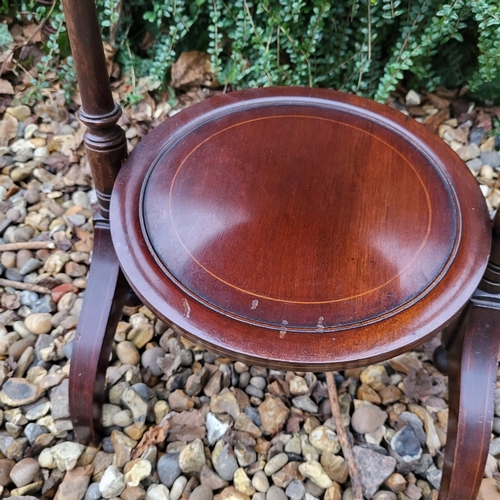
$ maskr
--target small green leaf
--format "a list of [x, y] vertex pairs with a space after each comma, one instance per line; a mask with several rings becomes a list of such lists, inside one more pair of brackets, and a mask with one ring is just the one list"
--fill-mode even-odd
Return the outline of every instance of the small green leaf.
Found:
[[8, 26], [5, 24], [0, 24], [0, 47], [4, 46], [12, 42], [13, 42], [13, 38], [8, 29]]

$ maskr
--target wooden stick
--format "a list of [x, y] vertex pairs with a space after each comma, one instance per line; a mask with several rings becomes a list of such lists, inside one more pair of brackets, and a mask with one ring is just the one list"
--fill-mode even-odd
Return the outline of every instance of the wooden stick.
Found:
[[39, 285], [21, 282], [0, 278], [0, 286], [5, 287], [10, 287], [21, 290], [26, 290], [33, 291], [37, 293], [45, 294], [49, 294], [52, 292], [47, 288]]
[[0, 244], [0, 252], [7, 251], [15, 251], [25, 249], [31, 250], [48, 249], [55, 249], [55, 243], [51, 241], [27, 241], [29, 242], [8, 243]]
[[357, 467], [355, 463], [354, 458], [347, 434], [344, 426], [340, 410], [336, 385], [333, 373], [327, 371], [326, 377], [329, 396], [332, 414], [334, 421], [336, 430], [349, 471], [354, 498], [354, 500], [363, 500], [362, 488]]

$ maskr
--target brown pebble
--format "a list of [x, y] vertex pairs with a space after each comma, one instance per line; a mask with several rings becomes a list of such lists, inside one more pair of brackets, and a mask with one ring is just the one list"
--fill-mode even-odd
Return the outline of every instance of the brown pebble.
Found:
[[116, 349], [116, 353], [118, 358], [122, 363], [126, 364], [135, 365], [139, 364], [140, 360], [140, 355], [138, 350], [136, 346], [132, 342], [128, 341], [118, 342]]

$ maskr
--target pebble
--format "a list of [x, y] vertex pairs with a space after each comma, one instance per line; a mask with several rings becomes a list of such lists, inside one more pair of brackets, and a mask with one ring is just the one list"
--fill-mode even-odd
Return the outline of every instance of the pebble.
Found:
[[304, 484], [298, 480], [294, 480], [286, 487], [285, 494], [292, 500], [301, 500], [305, 496], [306, 490]]
[[118, 358], [122, 363], [126, 364], [135, 365], [139, 364], [141, 358], [138, 350], [134, 343], [126, 340], [117, 344], [116, 353]]
[[406, 95], [405, 100], [406, 104], [408, 107], [415, 106], [419, 106], [421, 103], [421, 98], [419, 94], [415, 91], [414, 90], [410, 90]]
[[79, 458], [82, 454], [85, 448], [85, 446], [75, 442], [62, 442], [52, 447], [50, 450], [56, 466], [60, 471], [69, 471], [75, 467]]
[[318, 406], [313, 402], [309, 396], [304, 395], [302, 396], [298, 396], [292, 399], [292, 403], [295, 408], [312, 413], [317, 413], [319, 410]]
[[339, 440], [336, 433], [330, 429], [324, 426], [320, 426], [313, 429], [309, 435], [309, 442], [316, 448], [321, 451], [329, 452], [335, 454], [339, 452], [341, 447]]
[[235, 488], [242, 493], [250, 496], [257, 492], [253, 486], [251, 481], [245, 472], [244, 468], [240, 468], [235, 471], [233, 480]]
[[290, 411], [279, 398], [272, 396], [267, 396], [264, 402], [260, 405], [258, 409], [264, 431], [270, 434], [274, 434], [283, 428], [288, 418]]
[[12, 469], [17, 463], [13, 460], [8, 459], [4, 458], [0, 458], [0, 486], [8, 486], [11, 482], [10, 473]]
[[481, 153], [481, 160], [483, 164], [488, 165], [494, 168], [499, 168], [500, 166], [500, 155], [498, 152], [494, 151], [489, 151]]
[[308, 478], [312, 480], [315, 484], [324, 489], [330, 488], [333, 484], [332, 480], [328, 476], [319, 462], [313, 460], [303, 463], [298, 467], [299, 471], [303, 476]]
[[457, 153], [462, 160], [466, 162], [479, 157], [481, 154], [481, 152], [479, 148], [476, 144], [473, 143], [466, 146], [464, 146], [457, 150]]
[[403, 461], [409, 463], [418, 460], [422, 455], [422, 449], [418, 440], [414, 432], [410, 426], [405, 426], [397, 432], [392, 438], [391, 443], [391, 448], [402, 457]]
[[270, 459], [265, 466], [264, 471], [267, 476], [271, 476], [278, 471], [288, 463], [288, 455], [285, 453], [279, 453]]
[[239, 404], [236, 398], [232, 392], [225, 388], [218, 394], [211, 399], [210, 404], [210, 410], [214, 413], [225, 413], [231, 415], [233, 419], [237, 418], [240, 412]]
[[392, 492], [386, 491], [380, 491], [376, 493], [373, 495], [372, 500], [398, 500], [398, 498], [396, 494]]
[[194, 489], [190, 496], [190, 500], [212, 500], [213, 498], [213, 493], [211, 489], [207, 486], [205, 485], [200, 485]]
[[150, 476], [152, 469], [152, 464], [148, 460], [142, 459], [136, 459], [128, 464], [124, 470], [125, 473], [124, 480], [127, 485], [131, 487], [136, 487], [145, 479]]
[[219, 440], [226, 433], [229, 428], [229, 424], [220, 421], [213, 413], [209, 412], [207, 415], [206, 420], [207, 436], [209, 444], [213, 444]]
[[384, 424], [387, 419], [387, 413], [382, 410], [377, 406], [371, 404], [367, 404], [360, 407], [354, 411], [351, 420], [351, 426], [357, 433], [362, 434], [370, 433], [374, 431], [379, 427]]
[[287, 497], [284, 491], [280, 488], [274, 485], [269, 488], [269, 489], [266, 494], [266, 500], [287, 500]]
[[145, 500], [169, 500], [169, 496], [171, 498], [169, 491], [165, 485], [161, 484], [153, 484], [149, 486], [146, 495]]
[[86, 492], [83, 500], [99, 500], [101, 497], [101, 493], [99, 487], [99, 483], [93, 483], [91, 484], [90, 484]]
[[159, 376], [163, 373], [161, 368], [158, 363], [158, 359], [163, 357], [165, 355], [165, 351], [160, 347], [153, 347], [153, 348], [145, 350], [141, 357], [141, 362], [144, 367], [150, 370], [151, 374], [154, 376]]
[[326, 451], [321, 454], [321, 460], [320, 462], [323, 467], [325, 471], [332, 480], [338, 483], [343, 484], [346, 482], [349, 476], [349, 471], [348, 466], [344, 458]]
[[206, 461], [203, 444], [202, 440], [198, 438], [182, 450], [179, 457], [179, 466], [182, 472], [187, 473], [195, 473], [200, 471]]
[[392, 457], [382, 455], [369, 449], [358, 446], [353, 446], [353, 452], [354, 458], [360, 475], [360, 479], [365, 497], [370, 498], [373, 496], [383, 482], [393, 473], [396, 466], [396, 460]]
[[221, 440], [217, 442], [217, 443], [212, 453], [212, 460], [215, 469], [221, 478], [227, 481], [231, 481], [233, 478], [236, 471], [239, 467], [232, 447], [229, 443], [223, 444], [225, 443]]
[[115, 465], [110, 465], [105, 471], [99, 484], [99, 489], [103, 498], [110, 499], [118, 496], [122, 493], [126, 486], [124, 480], [124, 476]]
[[163, 484], [169, 488], [171, 488], [175, 481], [181, 474], [181, 469], [179, 463], [179, 459], [180, 453], [168, 453], [161, 456], [158, 462], [157, 467], [158, 475], [160, 480]]
[[170, 491], [170, 500], [179, 500], [182, 494], [187, 483], [187, 478], [184, 476], [179, 476], [174, 482]]
[[51, 314], [47, 313], [38, 313], [29, 315], [25, 320], [26, 327], [33, 333], [38, 335], [41, 334], [45, 334], [49, 333], [52, 329], [52, 318]]
[[257, 471], [254, 475], [252, 479], [252, 484], [256, 491], [259, 492], [266, 493], [269, 488], [270, 487], [268, 478], [266, 474], [262, 471]]
[[15, 407], [21, 406], [33, 403], [39, 399], [41, 392], [37, 386], [28, 382], [28, 381], [22, 378], [14, 378], [14, 377], [7, 380], [4, 384], [0, 393], [0, 401], [8, 406]]
[[24, 458], [17, 463], [10, 471], [10, 477], [14, 483], [18, 488], [24, 486], [33, 482], [39, 473], [40, 467], [38, 461], [32, 458]]

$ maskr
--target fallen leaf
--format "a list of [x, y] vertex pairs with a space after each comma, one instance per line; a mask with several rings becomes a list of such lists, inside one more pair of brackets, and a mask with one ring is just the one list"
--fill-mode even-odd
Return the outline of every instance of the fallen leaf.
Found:
[[449, 118], [449, 110], [448, 108], [442, 109], [437, 113], [425, 121], [424, 124], [430, 131], [435, 132], [442, 123]]
[[165, 441], [166, 434], [170, 427], [170, 421], [167, 419], [165, 417], [161, 423], [152, 427], [146, 431], [141, 440], [136, 447], [133, 452], [131, 458], [132, 460], [141, 456], [144, 452], [149, 447]]
[[493, 129], [492, 128], [492, 118], [491, 114], [486, 112], [482, 109], [480, 109], [478, 115], [476, 119], [475, 126], [478, 127], [483, 127], [486, 133]]
[[221, 86], [212, 71], [210, 57], [209, 53], [194, 51], [182, 53], [177, 61], [172, 65], [171, 72], [171, 86], [177, 89], [194, 87], [199, 86], [204, 86], [214, 88]]
[[428, 396], [437, 395], [442, 393], [446, 390], [446, 386], [442, 380], [443, 379], [435, 379], [430, 376], [423, 370], [416, 370], [411, 367], [409, 374], [403, 379], [404, 387], [404, 393], [409, 398], [416, 401], [421, 400]]
[[9, 141], [17, 136], [18, 128], [18, 122], [16, 118], [9, 114], [5, 114], [3, 119], [0, 123], [0, 147], [8, 145]]
[[450, 101], [449, 100], [434, 94], [427, 93], [426, 96], [428, 100], [432, 103], [432, 105], [439, 109], [448, 109], [450, 105]]
[[205, 421], [201, 413], [197, 410], [192, 410], [179, 413], [172, 416], [169, 421], [170, 425], [169, 441], [185, 441], [190, 442], [198, 438], [203, 438], [205, 434]]
[[0, 79], [0, 94], [7, 94], [12, 95], [14, 94], [14, 90], [12, 85], [8, 80]]
[[22, 30], [24, 38], [29, 42], [27, 43], [35, 43], [42, 42], [42, 30], [41, 30], [39, 25], [33, 23], [23, 27]]

